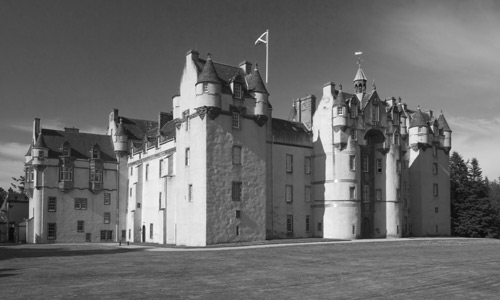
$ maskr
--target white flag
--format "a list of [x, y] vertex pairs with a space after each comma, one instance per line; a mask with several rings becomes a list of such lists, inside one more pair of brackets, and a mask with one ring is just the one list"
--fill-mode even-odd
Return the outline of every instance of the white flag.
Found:
[[355, 52], [356, 57], [358, 55], [362, 55], [363, 53], [359, 51], [360, 52]]
[[268, 32], [267, 31], [263, 33], [255, 42], [255, 46], [256, 46], [262, 43], [265, 44], [267, 44], [267, 36]]

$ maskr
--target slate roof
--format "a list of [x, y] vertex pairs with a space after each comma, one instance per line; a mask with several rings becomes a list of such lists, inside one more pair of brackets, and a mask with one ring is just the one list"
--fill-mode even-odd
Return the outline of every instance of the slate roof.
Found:
[[253, 72], [245, 77], [246, 81], [247, 81], [248, 87], [247, 87], [249, 91], [265, 93], [269, 94], [266, 88], [259, 71], [257, 68], [254, 68]]
[[122, 123], [129, 140], [142, 140], [145, 135], [152, 130], [158, 128], [158, 122], [154, 121], [135, 119], [122, 117]]
[[288, 131], [296, 133], [308, 133], [310, 132], [304, 124], [300, 122], [289, 121], [281, 119], [273, 118], [272, 121], [272, 128], [273, 132], [276, 131]]
[[35, 144], [34, 147], [41, 148], [47, 148], [45, 141], [42, 134], [39, 134], [38, 136]]
[[367, 79], [362, 69], [360, 68], [362, 67], [359, 67], [356, 74], [354, 79], [353, 81], [363, 80], [366, 81]]
[[204, 66], [200, 74], [199, 74], [197, 83], [205, 82], [210, 83], [220, 83], [220, 81], [210, 56], [209, 55]]
[[62, 146], [66, 141], [70, 144], [71, 152], [71, 157], [79, 159], [89, 159], [90, 157], [92, 147], [96, 144], [99, 146], [101, 153], [101, 159], [105, 161], [116, 161], [114, 150], [111, 137], [107, 135], [92, 134], [88, 133], [72, 132], [61, 131], [49, 129], [42, 129], [42, 133], [46, 146], [49, 150], [48, 158], [57, 158], [62, 155]]
[[419, 107], [415, 113], [411, 115], [410, 125], [409, 128], [416, 127], [428, 127], [428, 120], [429, 116], [427, 116], [421, 112], [420, 108]]
[[166, 140], [168, 140], [172, 139], [176, 137], [176, 130], [175, 123], [173, 120], [168, 122], [160, 129], [163, 138]]
[[451, 129], [448, 124], [443, 114], [444, 113], [441, 113], [438, 119], [439, 129], [444, 130], [442, 131], [447, 131], [451, 132]]

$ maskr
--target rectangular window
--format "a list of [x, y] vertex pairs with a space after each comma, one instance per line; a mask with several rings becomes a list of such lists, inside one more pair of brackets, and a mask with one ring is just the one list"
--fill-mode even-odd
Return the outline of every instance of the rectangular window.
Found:
[[165, 161], [162, 159], [160, 159], [159, 162], [159, 177], [160, 177], [164, 176], [165, 166]]
[[92, 159], [99, 159], [100, 157], [100, 152], [99, 148], [95, 147], [92, 150]]
[[400, 145], [400, 140], [399, 135], [398, 133], [394, 133], [393, 139], [394, 137], [394, 144], [398, 146]]
[[236, 210], [235, 213], [235, 218], [239, 218], [237, 219], [241, 218], [241, 211], [240, 210]]
[[322, 231], [322, 222], [318, 222], [317, 225], [317, 231]]
[[185, 131], [188, 131], [189, 129], [190, 124], [189, 123], [189, 110], [185, 110], [183, 113], [183, 118], [185, 122]]
[[149, 169], [149, 164], [146, 164], [145, 171], [145, 181], [148, 181]]
[[150, 223], [150, 239], [153, 239], [153, 230], [154, 226], [153, 223]]
[[170, 176], [174, 174], [174, 156], [172, 155], [171, 154], [168, 158], [168, 175], [170, 175]]
[[234, 83], [234, 97], [237, 99], [241, 99], [243, 98], [243, 94], [242, 87], [240, 84]]
[[112, 241], [112, 235], [113, 231], [111, 230], [102, 230], [100, 231], [101, 241]]
[[236, 165], [241, 165], [241, 147], [239, 146], [233, 146], [232, 151], [232, 163]]
[[85, 236], [85, 241], [87, 242], [91, 242], [92, 241], [91, 238], [91, 233], [86, 233]]
[[363, 202], [367, 203], [370, 202], [369, 195], [369, 185], [363, 185]]
[[305, 228], [306, 232], [310, 232], [310, 215], [306, 215], [305, 224]]
[[91, 169], [90, 172], [90, 181], [96, 183], [102, 183], [102, 177], [103, 179], [102, 173], [103, 175], [103, 170], [101, 169]]
[[137, 208], [141, 208], [141, 203], [139, 202], [137, 202], [136, 205]]
[[208, 83], [203, 83], [202, 88], [203, 86], [203, 93], [208, 93], [209, 92]]
[[343, 114], [343, 108], [344, 107], [341, 106], [337, 107], [337, 114], [338, 116], [342, 116]]
[[376, 201], [382, 201], [382, 190], [380, 189], [376, 189]]
[[434, 146], [432, 148], [433, 157], [436, 157], [437, 155], [437, 148], [438, 147]]
[[356, 129], [351, 129], [351, 134], [350, 132], [351, 139], [356, 140], [357, 136], [357, 132]]
[[159, 192], [159, 208], [161, 211], [162, 207], [162, 192]]
[[378, 173], [382, 173], [382, 159], [376, 159], [376, 172]]
[[305, 186], [305, 202], [310, 202], [311, 200], [311, 187], [309, 186]]
[[356, 156], [354, 155], [350, 155], [349, 158], [349, 168], [351, 171], [355, 171], [356, 168], [355, 167], [356, 164], [355, 163]]
[[240, 127], [240, 116], [239, 112], [233, 111], [232, 114], [232, 128], [239, 129]]
[[293, 171], [293, 155], [289, 154], [286, 154], [286, 172], [288, 173], [292, 173]]
[[60, 169], [60, 181], [73, 181], [73, 167], [69, 167], [61, 166]]
[[307, 174], [311, 174], [311, 157], [306, 156], [305, 158], [304, 169], [304, 173]]
[[56, 223], [48, 223], [48, 227], [47, 236], [48, 239], [56, 239]]
[[291, 185], [286, 185], [285, 192], [285, 198], [286, 202], [292, 202], [293, 200], [293, 186]]
[[379, 120], [379, 111], [378, 106], [372, 106], [372, 121], [374, 122], [378, 122]]
[[293, 215], [287, 215], [287, 233], [293, 233]]
[[434, 196], [438, 196], [438, 184], [434, 183], [433, 186], [433, 194]]
[[363, 156], [362, 161], [362, 171], [364, 172], [368, 172], [368, 160], [369, 160], [368, 156], [364, 155], [366, 156]]
[[57, 199], [56, 197], [49, 197], [48, 200], [48, 211], [50, 212], [54, 212], [56, 211], [56, 207]]
[[121, 233], [121, 240], [124, 241], [126, 240], [126, 230], [122, 230]]
[[188, 186], [188, 201], [193, 201], [193, 186], [194, 185], [190, 184]]
[[75, 210], [87, 210], [87, 198], [76, 198], [74, 199], [75, 203]]
[[438, 207], [435, 207], [435, 213], [438, 213], [439, 209], [438, 211]]
[[418, 127], [418, 134], [422, 134], [423, 133], [422, 128], [423, 127]]
[[111, 213], [109, 212], [104, 212], [104, 224], [110, 224], [111, 217]]
[[351, 118], [356, 118], [357, 114], [357, 107], [356, 105], [352, 105], [350, 112], [351, 114]]
[[242, 183], [240, 182], [232, 182], [232, 201], [241, 201], [242, 197]]
[[239, 236], [240, 234], [240, 227], [238, 226], [236, 226], [236, 236]]
[[401, 174], [401, 169], [402, 169], [401, 165], [401, 161], [399, 160], [396, 161], [396, 166], [397, 174]]
[[84, 232], [84, 221], [80, 220], [78, 221], [77, 222], [77, 232]]
[[185, 151], [185, 165], [188, 166], [190, 165], [190, 148], [186, 148]]
[[433, 174], [437, 174], [438, 172], [438, 167], [437, 163], [433, 163], [433, 165], [432, 170]]
[[130, 174], [132, 177], [133, 173], [133, 167], [131, 167], [130, 170]]
[[132, 197], [133, 191], [131, 187], [129, 191], [130, 197]]
[[349, 195], [350, 199], [354, 199], [356, 198], [355, 189], [357, 188], [353, 187], [349, 187]]
[[111, 200], [110, 202], [111, 194], [109, 193], [104, 193], [104, 205], [110, 205], [110, 204]]

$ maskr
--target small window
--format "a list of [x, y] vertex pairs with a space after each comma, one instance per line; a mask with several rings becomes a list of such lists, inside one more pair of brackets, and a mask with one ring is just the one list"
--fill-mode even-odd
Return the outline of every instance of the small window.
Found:
[[382, 190], [380, 189], [376, 189], [376, 201], [382, 201]]
[[91, 242], [92, 241], [91, 238], [91, 233], [86, 233], [85, 236], [85, 242]]
[[141, 203], [139, 202], [137, 202], [136, 206], [137, 208], [141, 208]]
[[322, 230], [322, 222], [318, 222], [317, 225], [317, 231], [321, 232]]
[[235, 83], [234, 84], [234, 97], [237, 99], [242, 99], [243, 97], [243, 93], [241, 84]]
[[311, 229], [310, 228], [310, 215], [306, 215], [305, 224], [305, 229], [307, 233], [309, 233]]
[[186, 148], [185, 151], [185, 165], [188, 166], [190, 165], [190, 148]]
[[233, 146], [232, 151], [232, 163], [235, 165], [241, 165], [241, 147], [239, 146]]
[[286, 155], [286, 172], [288, 173], [292, 173], [293, 171], [293, 155], [287, 154]]
[[100, 159], [100, 150], [98, 146], [96, 145], [92, 148], [91, 153], [91, 158], [94, 159]]
[[349, 158], [349, 168], [351, 171], [355, 171], [356, 167], [355, 169], [355, 162], [356, 156], [354, 155], [350, 155]]
[[433, 163], [433, 165], [432, 170], [433, 174], [437, 174], [438, 172], [438, 167], [437, 163]]
[[287, 233], [293, 233], [293, 215], [287, 215]]
[[130, 187], [129, 192], [130, 197], [132, 197], [133, 193], [133, 189], [131, 188]]
[[237, 219], [241, 218], [241, 211], [240, 210], [236, 210], [235, 213], [235, 218], [239, 218]]
[[344, 107], [341, 106], [337, 107], [337, 114], [338, 116], [342, 116], [343, 114], [343, 108]]
[[397, 174], [401, 174], [401, 169], [402, 169], [401, 165], [401, 161], [399, 160], [396, 161], [396, 166]]
[[149, 169], [149, 164], [146, 164], [145, 169], [145, 181], [148, 181]]
[[439, 210], [438, 207], [435, 207], [435, 213], [438, 213]]
[[285, 198], [286, 202], [292, 202], [293, 200], [293, 186], [291, 185], [286, 185], [285, 192]]
[[60, 169], [60, 181], [73, 181], [73, 167], [69, 166], [61, 166]]
[[90, 172], [90, 181], [94, 183], [102, 183], [103, 181], [103, 170], [101, 169], [91, 169]]
[[372, 121], [374, 122], [378, 122], [379, 120], [379, 111], [378, 106], [374, 106], [376, 105], [372, 106]]
[[433, 157], [437, 157], [437, 147], [436, 146], [432, 146], [432, 149]]
[[422, 134], [423, 132], [423, 128], [422, 127], [418, 127], [418, 134]]
[[232, 128], [239, 129], [240, 127], [240, 116], [239, 112], [233, 111], [232, 114]]
[[162, 207], [162, 192], [159, 192], [159, 208], [161, 211]]
[[232, 182], [232, 201], [241, 201], [242, 199], [242, 183], [240, 182]]
[[368, 160], [369, 160], [368, 156], [364, 155], [366, 156], [363, 156], [362, 161], [362, 171], [364, 172], [368, 172]]
[[311, 157], [306, 156], [305, 158], [304, 173], [307, 174], [311, 174]]
[[62, 156], [70, 156], [71, 154], [71, 148], [68, 142], [66, 142], [63, 144], [62, 151]]
[[239, 236], [240, 234], [240, 227], [238, 226], [236, 226], [236, 236]]
[[130, 174], [132, 177], [133, 173], [133, 167], [131, 167], [130, 170]]
[[110, 205], [111, 200], [110, 197], [111, 199], [111, 194], [109, 193], [104, 193], [104, 205]]
[[80, 220], [78, 221], [77, 222], [77, 232], [84, 232], [84, 221]]
[[101, 238], [101, 241], [112, 241], [112, 238], [113, 234], [112, 236], [113, 231], [111, 230], [101, 230], [100, 234]]
[[434, 183], [433, 186], [433, 194], [434, 196], [438, 196], [438, 184]]
[[165, 163], [164, 159], [160, 159], [159, 162], [159, 177], [165, 176], [164, 175], [165, 167]]
[[305, 194], [305, 202], [310, 202], [311, 200], [311, 187], [309, 186], [305, 186], [305, 190], [304, 188]]
[[39, 159], [43, 159], [45, 155], [44, 151], [43, 150], [39, 150], [38, 153], [38, 157]]
[[377, 173], [382, 173], [382, 159], [376, 159], [376, 169]]
[[357, 133], [356, 129], [351, 129], [351, 134], [350, 132], [351, 139], [356, 140], [357, 138]]
[[189, 123], [189, 110], [185, 110], [183, 113], [183, 118], [185, 122], [185, 131], [188, 131], [189, 129], [190, 124]]
[[189, 202], [193, 201], [193, 186], [194, 185], [190, 184], [188, 186], [188, 201], [191, 201]]
[[153, 223], [150, 223], [150, 239], [153, 239], [154, 233], [153, 235], [153, 230], [154, 226]]
[[168, 175], [170, 176], [174, 175], [174, 156], [172, 155], [171, 154], [168, 158]]
[[48, 227], [47, 236], [48, 239], [56, 239], [56, 223], [48, 223]]
[[351, 111], [351, 118], [356, 118], [357, 114], [357, 107], [356, 105], [352, 105], [351, 109], [350, 113]]
[[55, 212], [56, 210], [56, 205], [57, 201], [56, 197], [49, 197], [48, 200], [48, 211], [51, 212]]
[[110, 212], [104, 212], [104, 224], [110, 224], [111, 216]]
[[209, 92], [208, 83], [203, 83], [202, 88], [203, 86], [203, 93], [208, 93]]
[[398, 133], [394, 133], [394, 137], [393, 135], [394, 140], [394, 144], [398, 146], [400, 145], [400, 137]]
[[76, 198], [74, 199], [75, 205], [75, 210], [87, 210], [87, 198]]
[[356, 198], [356, 194], [355, 192], [356, 188], [354, 187], [349, 187], [349, 195], [350, 199], [354, 199]]

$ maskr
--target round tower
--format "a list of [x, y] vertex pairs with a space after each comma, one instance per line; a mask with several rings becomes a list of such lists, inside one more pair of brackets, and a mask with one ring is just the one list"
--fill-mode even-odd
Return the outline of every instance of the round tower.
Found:
[[341, 126], [339, 127], [347, 126], [347, 105], [345, 101], [342, 89], [342, 85], [340, 83], [338, 93], [334, 100], [333, 107], [333, 124], [332, 124], [334, 128]]
[[120, 120], [113, 138], [113, 143], [115, 154], [118, 156], [122, 156], [127, 154], [128, 152], [128, 137], [126, 133], [126, 131], [122, 122], [122, 118], [120, 118]]
[[221, 108], [221, 94], [222, 86], [212, 61], [210, 53], [207, 55], [207, 59], [202, 71], [198, 77], [198, 80], [195, 87], [196, 89], [196, 94], [195, 107], [215, 107], [219, 109]]
[[409, 128], [409, 142], [410, 146], [418, 144], [418, 143], [427, 144], [429, 143], [429, 127], [427, 123], [424, 115], [421, 111], [419, 107], [418, 107], [417, 111], [412, 115]]
[[268, 100], [269, 94], [266, 88], [258, 69], [257, 64], [255, 64], [255, 67], [249, 78], [249, 88], [252, 95], [255, 99], [256, 103], [254, 115], [259, 116], [265, 116], [266, 118], [270, 118], [271, 106]]

